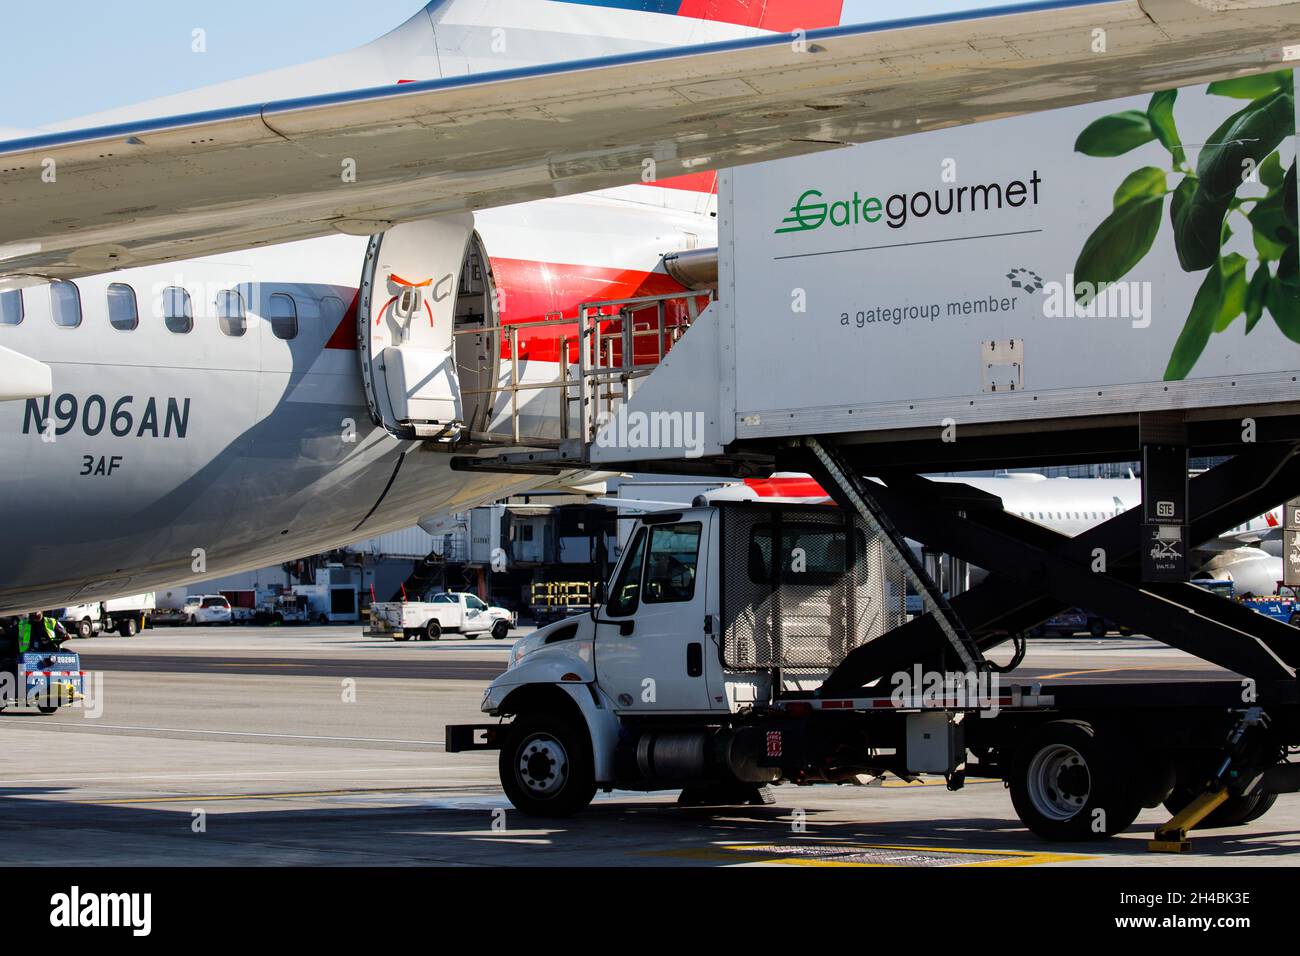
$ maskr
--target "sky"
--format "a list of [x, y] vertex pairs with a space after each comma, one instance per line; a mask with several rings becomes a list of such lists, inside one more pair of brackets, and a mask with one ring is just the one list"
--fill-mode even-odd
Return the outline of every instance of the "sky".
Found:
[[[78, 0], [48, 0], [44, 3], [5, 4], [5, 53], [0, 59], [0, 127], [24, 129], [342, 52], [389, 31], [421, 8], [421, 0]], [[999, 5], [989, 0], [845, 0], [846, 21], [865, 22]], [[206, 53], [191, 52], [194, 29], [205, 31]]]

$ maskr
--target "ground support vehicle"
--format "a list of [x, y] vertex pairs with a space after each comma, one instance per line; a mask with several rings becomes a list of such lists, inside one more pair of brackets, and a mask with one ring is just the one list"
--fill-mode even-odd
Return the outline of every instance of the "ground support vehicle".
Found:
[[78, 653], [63, 649], [28, 651], [18, 655], [16, 660], [10, 660], [14, 667], [0, 676], [0, 710], [12, 707], [31, 707], [46, 715], [82, 700], [85, 692], [85, 676]]
[[544, 581], [531, 584], [529, 609], [535, 624], [539, 627], [590, 610], [591, 604], [591, 586], [589, 581]]
[[[644, 516], [594, 613], [549, 625], [517, 643], [509, 670], [491, 684], [481, 708], [497, 722], [447, 727], [448, 751], [496, 749], [503, 788], [516, 807], [537, 815], [564, 815], [582, 808], [598, 789], [681, 789], [684, 803], [752, 802], [767, 784], [865, 783], [889, 773], [906, 780], [933, 773], [958, 790], [970, 775], [1006, 780], [1015, 810], [1027, 827], [1046, 840], [1096, 840], [1128, 828], [1142, 808], [1163, 805], [1176, 815], [1152, 848], [1185, 850], [1187, 828], [1241, 824], [1266, 813], [1279, 794], [1300, 790], [1300, 764], [1286, 759], [1300, 741], [1299, 646], [1290, 627], [1189, 584], [1140, 584], [1130, 568], [1142, 544], [1136, 508], [1072, 539], [1004, 512], [998, 500], [970, 488], [899, 475], [880, 485], [862, 479], [842, 449], [807, 438], [783, 457], [784, 471], [802, 466], [831, 491], [840, 507], [762, 503], [721, 503]], [[984, 652], [1009, 640], [1022, 647], [1024, 631], [1080, 600], [1114, 619], [1243, 675], [1218, 681], [1087, 684], [1014, 682]], [[1191, 481], [1192, 525], [1198, 531], [1300, 488], [1300, 460], [1292, 446], [1242, 454]], [[908, 537], [990, 569], [987, 581], [949, 599], [937, 591], [906, 544]], [[923, 598], [928, 613], [908, 621], [901, 595], [908, 584]], [[1087, 559], [1099, 545], [1113, 557], [1111, 573], [1090, 572]]]
[[1256, 612], [1300, 628], [1300, 608], [1293, 589], [1281, 586], [1276, 594], [1242, 598], [1242, 603]]
[[55, 617], [72, 636], [85, 639], [94, 636], [100, 632], [102, 625], [102, 605], [96, 602], [60, 608], [53, 613]]
[[254, 615], [254, 623], [278, 625], [311, 623], [316, 620], [316, 615], [307, 596], [288, 591], [268, 595], [259, 605]]
[[371, 605], [369, 635], [390, 637], [396, 641], [419, 640], [438, 640], [443, 633], [459, 634], [471, 640], [486, 633], [497, 639], [504, 639], [517, 624], [514, 613], [506, 609], [488, 605], [475, 595], [465, 592], [445, 592], [432, 596], [429, 601], [411, 602], [379, 602]]

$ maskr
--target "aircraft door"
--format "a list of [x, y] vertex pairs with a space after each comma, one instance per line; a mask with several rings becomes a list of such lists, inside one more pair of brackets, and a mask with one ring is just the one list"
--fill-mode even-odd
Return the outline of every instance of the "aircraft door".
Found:
[[457, 374], [453, 336], [459, 276], [474, 227], [473, 214], [461, 214], [399, 225], [370, 239], [360, 289], [358, 316], [363, 346], [360, 360], [372, 417], [390, 431], [407, 437], [454, 441], [465, 426], [463, 402]]

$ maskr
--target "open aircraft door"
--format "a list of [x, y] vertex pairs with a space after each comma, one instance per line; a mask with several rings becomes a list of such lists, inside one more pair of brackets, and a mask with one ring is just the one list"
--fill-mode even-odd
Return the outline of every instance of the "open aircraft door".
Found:
[[454, 354], [453, 327], [455, 323], [458, 279], [475, 226], [472, 213], [398, 225], [370, 239], [361, 282], [358, 313], [361, 368], [372, 418], [391, 432], [405, 437], [453, 442], [465, 427], [465, 414]]

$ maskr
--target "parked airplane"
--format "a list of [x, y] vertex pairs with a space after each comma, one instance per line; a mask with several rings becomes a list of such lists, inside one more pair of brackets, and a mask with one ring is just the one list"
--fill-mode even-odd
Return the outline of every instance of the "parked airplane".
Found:
[[[554, 328], [524, 332], [516, 356], [490, 328], [575, 312], [579, 302], [680, 288], [663, 272], [662, 255], [714, 242], [713, 168], [1275, 68], [1300, 28], [1299, 0], [1238, 0], [1228, 14], [1201, 0], [1058, 0], [880, 24], [840, 26], [840, 0], [645, 0], [435, 0], [395, 31], [348, 54], [66, 123], [0, 145], [0, 401], [0, 514], [10, 546], [0, 551], [0, 613], [67, 604], [263, 565], [356, 540], [537, 484], [535, 478], [453, 474], [442, 451], [498, 416], [501, 409], [471, 392], [568, 357]], [[524, 429], [524, 441], [557, 426], [539, 405]]]
[[[1077, 535], [1141, 504], [1141, 481], [1135, 478], [1115, 479], [1093, 478], [1048, 478], [1034, 473], [1012, 473], [1002, 477], [935, 477], [939, 482], [960, 482], [998, 497], [1007, 512], [1069, 536]], [[1238, 594], [1273, 595], [1284, 574], [1280, 548], [1282, 509], [1278, 507], [1193, 548], [1194, 576], [1233, 581]], [[824, 502], [829, 498], [814, 479], [806, 475], [780, 475], [729, 486], [709, 494], [711, 498], [734, 499], [778, 497], [797, 501]]]

